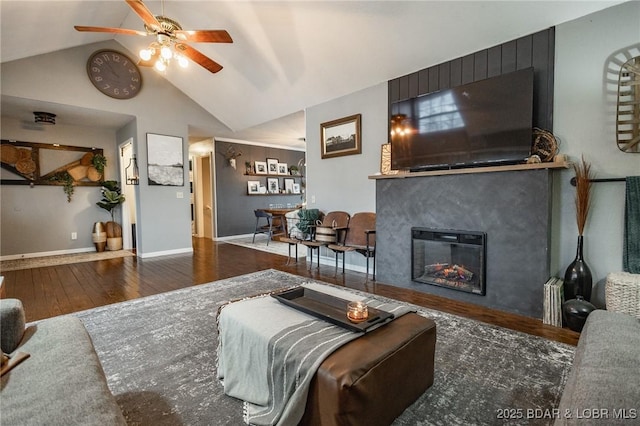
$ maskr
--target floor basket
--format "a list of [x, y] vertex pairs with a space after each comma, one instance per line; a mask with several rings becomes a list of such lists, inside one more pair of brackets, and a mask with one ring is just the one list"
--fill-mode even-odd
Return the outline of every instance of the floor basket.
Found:
[[605, 288], [606, 306], [607, 310], [624, 313], [628, 314], [640, 319], [640, 274], [633, 274], [625, 272], [616, 272], [607, 275]]

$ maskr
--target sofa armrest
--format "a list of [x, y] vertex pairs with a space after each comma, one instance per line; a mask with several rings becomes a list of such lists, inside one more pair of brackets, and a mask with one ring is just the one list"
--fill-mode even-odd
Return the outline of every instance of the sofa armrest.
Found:
[[0, 299], [0, 346], [3, 353], [11, 353], [17, 348], [23, 337], [25, 330], [25, 317], [23, 305], [19, 299]]

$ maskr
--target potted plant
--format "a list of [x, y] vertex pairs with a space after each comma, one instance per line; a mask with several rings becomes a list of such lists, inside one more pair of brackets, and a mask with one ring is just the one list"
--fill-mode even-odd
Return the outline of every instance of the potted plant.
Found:
[[121, 189], [117, 181], [113, 180], [103, 181], [101, 191], [103, 199], [95, 204], [111, 214], [111, 221], [105, 223], [106, 235], [106, 245], [109, 250], [118, 250], [122, 249], [122, 228], [114, 219], [115, 209], [125, 201], [125, 196], [121, 193]]

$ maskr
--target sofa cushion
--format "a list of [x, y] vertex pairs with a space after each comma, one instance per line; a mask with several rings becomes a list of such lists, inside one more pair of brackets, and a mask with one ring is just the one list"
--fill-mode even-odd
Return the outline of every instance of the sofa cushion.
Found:
[[31, 355], [27, 360], [3, 376], [1, 380], [2, 391], [1, 406], [3, 424], [26, 425], [53, 424], [66, 425], [76, 424], [89, 425], [122, 425], [127, 424], [113, 396], [109, 391], [103, 371], [90, 337], [81, 321], [75, 317], [63, 316], [42, 321], [28, 326], [23, 340], [18, 349]]
[[623, 416], [640, 416], [638, 404], [640, 400], [640, 321], [628, 315], [602, 310], [596, 310], [589, 315], [577, 346], [573, 365], [560, 402], [558, 424], [579, 424], [588, 416], [594, 415], [595, 410], [600, 410], [597, 414], [602, 415], [601, 419], [589, 419], [595, 424], [629, 424], [629, 419]]
[[25, 315], [22, 303], [17, 299], [0, 299], [0, 345], [2, 352], [9, 353], [13, 352], [18, 346], [23, 337], [25, 329]]

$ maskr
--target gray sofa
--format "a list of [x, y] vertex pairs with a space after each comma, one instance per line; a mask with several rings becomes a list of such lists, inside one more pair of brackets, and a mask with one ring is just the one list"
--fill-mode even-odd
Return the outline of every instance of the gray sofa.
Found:
[[626, 314], [612, 312], [604, 310], [596, 310], [590, 314], [584, 327], [577, 346], [573, 365], [562, 395], [556, 418], [555, 425], [625, 425], [640, 424], [640, 320]]
[[69, 425], [73, 424], [92, 425], [126, 425], [126, 421], [107, 385], [105, 376], [89, 335], [81, 321], [75, 317], [65, 316], [45, 320], [25, 326], [22, 304], [17, 299], [2, 299], [0, 303], [0, 327], [2, 352], [12, 355], [23, 351], [31, 356], [1, 377], [0, 411], [3, 425]]

